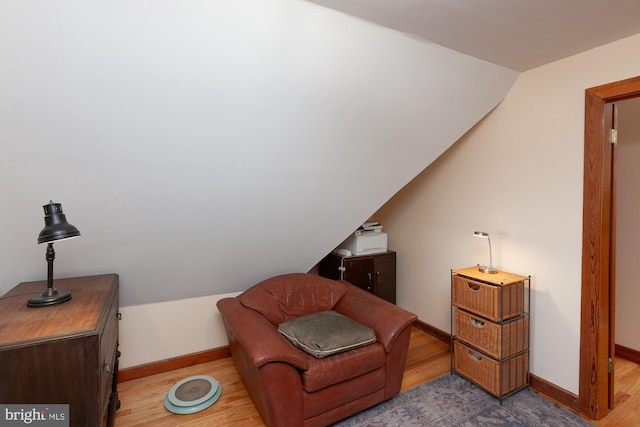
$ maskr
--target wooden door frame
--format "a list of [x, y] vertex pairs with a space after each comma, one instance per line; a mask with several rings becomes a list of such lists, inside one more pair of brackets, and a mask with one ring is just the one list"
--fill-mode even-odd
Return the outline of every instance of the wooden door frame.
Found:
[[607, 363], [609, 355], [610, 328], [610, 318], [613, 314], [610, 309], [610, 279], [613, 274], [610, 259], [612, 252], [612, 147], [608, 140], [608, 128], [605, 124], [606, 104], [640, 96], [640, 77], [636, 77], [588, 89], [585, 93], [585, 130], [583, 208], [582, 270], [579, 387], [578, 408], [580, 412], [594, 419], [600, 419], [608, 413], [609, 388], [608, 384]]

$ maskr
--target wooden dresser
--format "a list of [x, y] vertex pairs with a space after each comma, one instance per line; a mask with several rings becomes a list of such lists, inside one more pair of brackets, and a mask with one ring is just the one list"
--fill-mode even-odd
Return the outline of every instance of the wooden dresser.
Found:
[[113, 417], [118, 404], [116, 385], [117, 376], [119, 300], [119, 276], [114, 274], [54, 280], [54, 288], [72, 291], [72, 300], [55, 306], [32, 308], [27, 306], [27, 300], [33, 294], [41, 293], [47, 286], [46, 281], [21, 283], [0, 298], [0, 402], [8, 404], [69, 404], [69, 416], [70, 426], [101, 426], [105, 412], [109, 406], [109, 424], [113, 425]]

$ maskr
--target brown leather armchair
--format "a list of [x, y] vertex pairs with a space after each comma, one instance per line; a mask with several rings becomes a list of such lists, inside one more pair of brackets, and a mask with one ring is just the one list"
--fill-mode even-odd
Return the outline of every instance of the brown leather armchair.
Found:
[[[234, 363], [257, 408], [266, 424], [275, 427], [296, 426], [326, 426], [389, 399], [399, 393], [406, 361], [411, 327], [417, 316], [344, 281], [335, 281], [310, 274], [294, 273], [267, 279], [234, 298], [221, 299], [217, 304], [224, 322]], [[320, 359], [313, 357], [294, 346], [278, 332], [277, 328], [280, 323], [300, 316], [332, 309], [375, 330], [377, 342], [369, 345]]]

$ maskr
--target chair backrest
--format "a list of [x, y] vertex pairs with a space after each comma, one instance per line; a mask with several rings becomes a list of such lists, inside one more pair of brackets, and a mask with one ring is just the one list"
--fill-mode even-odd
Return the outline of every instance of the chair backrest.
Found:
[[243, 293], [238, 297], [242, 305], [257, 311], [274, 325], [278, 325], [287, 320], [304, 315], [333, 309], [337, 303], [347, 291], [348, 288], [346, 284], [311, 274], [301, 273], [291, 273], [270, 278], [255, 285]]

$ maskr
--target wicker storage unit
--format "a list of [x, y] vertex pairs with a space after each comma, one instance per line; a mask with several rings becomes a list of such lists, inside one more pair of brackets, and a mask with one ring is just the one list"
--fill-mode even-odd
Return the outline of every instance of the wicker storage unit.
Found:
[[500, 321], [515, 317], [523, 314], [524, 308], [524, 281], [519, 281], [503, 285], [498, 285], [476, 280], [464, 276], [456, 275], [452, 279], [452, 304], [458, 307], [468, 310], [493, 321]]
[[529, 320], [530, 278], [501, 271], [495, 274], [483, 273], [475, 266], [451, 271], [452, 330], [452, 371], [457, 373], [475, 383], [500, 399], [529, 385], [529, 344], [530, 324]]
[[455, 310], [456, 337], [481, 350], [495, 358], [506, 358], [528, 349], [528, 317], [521, 316], [513, 320], [508, 321], [501, 325], [497, 323], [490, 322], [480, 316], [476, 316], [463, 310]]
[[502, 396], [522, 388], [528, 384], [528, 354], [524, 353], [500, 363], [499, 361], [489, 357], [466, 346], [457, 340], [454, 344], [454, 369], [460, 374], [496, 396]]

